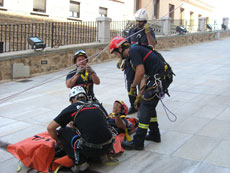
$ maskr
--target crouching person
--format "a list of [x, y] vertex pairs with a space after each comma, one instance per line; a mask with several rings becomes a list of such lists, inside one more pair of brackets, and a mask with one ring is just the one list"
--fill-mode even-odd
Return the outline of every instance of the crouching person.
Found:
[[[92, 158], [94, 159], [99, 157], [110, 152], [112, 147], [113, 140], [111, 131], [109, 130], [106, 118], [106, 113], [104, 108], [100, 105], [96, 103], [92, 102], [88, 102], [85, 90], [80, 86], [76, 86], [71, 89], [70, 94], [70, 99], [71, 105], [65, 108], [55, 119], [51, 121], [47, 128], [48, 131], [51, 137], [56, 140], [57, 145], [61, 148], [63, 148], [69, 157], [74, 161], [75, 165], [72, 169], [72, 171], [76, 172], [85, 170], [89, 166], [87, 162], [88, 159]], [[74, 126], [68, 127], [67, 124], [72, 121]], [[62, 127], [59, 129], [57, 128]]]

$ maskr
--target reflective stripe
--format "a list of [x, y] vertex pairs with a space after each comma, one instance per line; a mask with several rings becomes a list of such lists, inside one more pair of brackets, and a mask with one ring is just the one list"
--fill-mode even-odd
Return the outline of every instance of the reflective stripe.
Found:
[[148, 57], [149, 55], [152, 51], [151, 49], [146, 55], [143, 60], [144, 63], [145, 61]]
[[84, 107], [86, 108], [82, 108], [80, 111], [80, 112], [85, 110], [92, 109], [97, 109], [97, 107]]
[[149, 124], [143, 124], [139, 122], [138, 127], [144, 129], [148, 129], [149, 128]]
[[157, 122], [157, 117], [152, 117], [150, 120], [150, 122]]

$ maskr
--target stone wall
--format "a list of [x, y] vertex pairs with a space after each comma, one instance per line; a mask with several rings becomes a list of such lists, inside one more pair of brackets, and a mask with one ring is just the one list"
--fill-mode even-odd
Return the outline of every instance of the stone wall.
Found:
[[[89, 57], [98, 53], [104, 49], [109, 43], [89, 43], [91, 44], [86, 44], [66, 46], [61, 47], [57, 48], [47, 48], [43, 51], [36, 52], [32, 50], [21, 51], [17, 52], [12, 52], [0, 54], [0, 81], [8, 81], [12, 79], [12, 65], [15, 63], [22, 63], [26, 66], [30, 67], [30, 76], [37, 75], [57, 71], [68, 67], [72, 65], [72, 60], [74, 52], [79, 49], [82, 49], [86, 51]], [[162, 36], [157, 38], [158, 42], [157, 49], [160, 50], [183, 46], [202, 42], [207, 41], [216, 40], [214, 39], [230, 36], [230, 31], [222, 31], [218, 32], [193, 33], [190, 34], [182, 35]], [[91, 57], [89, 60], [90, 63], [98, 63], [116, 58], [110, 55], [108, 49], [99, 56], [97, 57]]]

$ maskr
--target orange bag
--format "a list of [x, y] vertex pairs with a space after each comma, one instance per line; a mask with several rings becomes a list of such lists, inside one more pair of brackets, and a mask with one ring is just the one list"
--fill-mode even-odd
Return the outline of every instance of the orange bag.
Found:
[[[122, 133], [118, 134], [115, 138], [115, 140], [113, 144], [113, 154], [116, 154], [124, 152], [124, 148], [121, 145], [122, 141], [123, 142], [125, 138], [125, 133]], [[127, 119], [132, 125], [132, 126], [129, 133], [134, 133], [137, 127], [138, 121], [136, 118], [127, 118]]]
[[36, 135], [32, 137], [28, 138], [17, 143], [16, 144], [8, 145], [7, 150], [23, 163], [26, 167], [34, 168], [35, 169], [42, 172], [46, 172], [55, 170], [61, 165], [68, 167], [74, 166], [73, 165], [73, 161], [67, 156], [54, 160], [55, 153], [55, 149], [54, 144], [55, 144], [55, 140], [50, 137], [47, 131]]

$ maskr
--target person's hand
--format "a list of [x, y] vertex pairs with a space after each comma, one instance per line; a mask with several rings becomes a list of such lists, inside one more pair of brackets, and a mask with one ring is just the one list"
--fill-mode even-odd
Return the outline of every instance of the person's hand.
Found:
[[60, 140], [58, 139], [57, 138], [56, 143], [60, 149], [63, 149], [63, 146]]
[[145, 31], [146, 34], [150, 32], [150, 28], [149, 24], [146, 24], [144, 25]]
[[122, 60], [120, 57], [117, 63], [117, 68], [120, 69], [121, 68]]
[[131, 96], [136, 96], [137, 95], [137, 91], [136, 87], [132, 86], [131, 85], [130, 90], [129, 92]]
[[142, 98], [142, 96], [140, 94], [138, 97], [137, 95], [135, 102], [134, 101], [134, 106], [137, 110], [139, 108]]
[[115, 116], [118, 116], [121, 112], [121, 106], [116, 100], [113, 105], [113, 112]]
[[77, 66], [76, 74], [79, 75], [84, 71], [84, 67], [83, 66], [79, 66], [78, 68]]
[[88, 65], [87, 64], [86, 70], [87, 70], [89, 74], [95, 73], [95, 71]]

